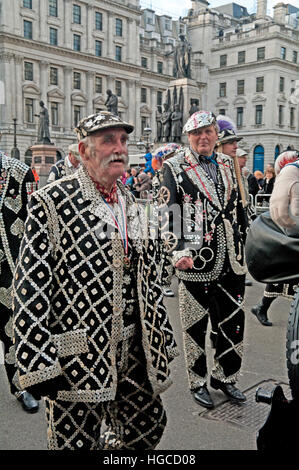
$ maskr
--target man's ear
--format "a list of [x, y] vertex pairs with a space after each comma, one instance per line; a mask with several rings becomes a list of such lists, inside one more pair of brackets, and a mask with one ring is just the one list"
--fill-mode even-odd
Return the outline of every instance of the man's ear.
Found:
[[87, 160], [88, 158], [88, 156], [86, 154], [86, 146], [84, 142], [79, 142], [78, 147], [79, 152], [82, 159], [83, 160]]

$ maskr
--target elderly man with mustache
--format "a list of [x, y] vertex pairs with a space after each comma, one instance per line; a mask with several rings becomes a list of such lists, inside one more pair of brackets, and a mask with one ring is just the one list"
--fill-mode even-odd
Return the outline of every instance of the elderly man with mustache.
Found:
[[[15, 341], [20, 383], [35, 396], [46, 396], [46, 412], [48, 427], [48, 448], [52, 450], [61, 449], [123, 449], [142, 450], [155, 448], [162, 436], [166, 423], [166, 417], [160, 395], [170, 385], [169, 362], [177, 353], [175, 341], [162, 300], [163, 296], [157, 278], [155, 241], [149, 238], [143, 209], [119, 180], [128, 163], [127, 139], [134, 127], [109, 112], [101, 112], [81, 120], [76, 129], [82, 165], [77, 172], [52, 183], [35, 193], [32, 198], [14, 282]], [[101, 434], [101, 425], [105, 421], [108, 428]]]

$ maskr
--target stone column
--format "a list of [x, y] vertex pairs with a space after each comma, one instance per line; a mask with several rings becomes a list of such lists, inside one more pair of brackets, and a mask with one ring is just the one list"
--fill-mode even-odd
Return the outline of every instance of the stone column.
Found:
[[15, 63], [15, 87], [14, 91], [15, 109], [15, 113], [16, 113], [14, 117], [17, 118], [18, 122], [24, 124], [23, 103], [23, 94], [22, 90], [21, 85], [23, 81], [22, 76], [23, 66], [23, 62], [24, 58], [22, 56], [16, 55], [14, 59]]
[[140, 97], [141, 89], [141, 84], [142, 84], [140, 80], [136, 80], [135, 83], [135, 101], [136, 105], [135, 110], [135, 135], [137, 139], [140, 139], [141, 135], [141, 120], [140, 113], [141, 95]]
[[86, 90], [87, 100], [86, 107], [87, 115], [89, 115], [93, 113], [93, 107], [94, 87], [94, 81], [95, 73], [90, 71], [89, 70], [86, 74]]
[[2, 110], [1, 115], [1, 121], [6, 128], [11, 123], [14, 116], [12, 116], [13, 112], [13, 107], [12, 109], [13, 104], [12, 100], [14, 91], [12, 88], [12, 70], [11, 65], [13, 57], [13, 54], [9, 53], [2, 54], [0, 59], [2, 64], [0, 70], [0, 79], [4, 84], [5, 104], [1, 105]]
[[46, 0], [39, 0], [39, 30], [38, 39], [42, 42], [48, 42], [48, 27], [47, 23], [48, 9], [48, 1]]
[[65, 95], [64, 108], [64, 129], [66, 132], [70, 132], [72, 128], [72, 106], [71, 102], [72, 84], [72, 67], [68, 66], [64, 66], [64, 91]]
[[114, 35], [114, 17], [112, 13], [109, 12], [107, 13], [108, 17], [108, 32], [107, 30], [108, 45], [107, 54], [108, 58], [113, 59], [115, 58], [114, 47], [114, 41], [113, 43]]
[[[135, 80], [129, 80], [127, 81], [128, 91], [128, 120], [129, 122], [134, 124], [135, 123], [136, 115], [136, 107], [135, 109], [136, 104], [135, 100], [136, 96], [136, 84]], [[136, 133], [136, 129], [135, 128], [134, 133]]]
[[73, 36], [71, 31], [72, 15], [72, 4], [70, 0], [65, 0], [64, 3], [64, 23], [63, 21], [64, 29], [64, 43], [65, 47], [70, 48], [72, 48], [72, 36]]
[[151, 141], [154, 142], [156, 138], [157, 134], [156, 123], [156, 111], [157, 107], [156, 100], [157, 92], [157, 88], [154, 87], [150, 89], [150, 104], [149, 104], [151, 111], [152, 109], [150, 120], [150, 126], [152, 130], [151, 137]]
[[47, 98], [48, 82], [48, 70], [49, 62], [44, 60], [43, 60], [41, 61], [40, 62], [40, 85], [41, 95], [41, 99], [44, 103], [47, 108], [47, 102], [48, 96]]
[[95, 20], [93, 14], [93, 6], [88, 4], [87, 6], [86, 4], [86, 35], [85, 33], [86, 39], [86, 52], [90, 53], [94, 53], [94, 42], [93, 38], [92, 33], [95, 27]]

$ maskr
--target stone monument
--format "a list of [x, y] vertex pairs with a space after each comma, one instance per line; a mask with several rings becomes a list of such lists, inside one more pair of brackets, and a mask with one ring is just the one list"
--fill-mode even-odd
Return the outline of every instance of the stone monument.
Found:
[[40, 187], [44, 186], [48, 178], [49, 172], [52, 166], [56, 161], [56, 152], [57, 148], [51, 141], [49, 127], [49, 114], [47, 109], [45, 106], [43, 101], [40, 101], [40, 113], [34, 115], [39, 118], [38, 129], [37, 142], [31, 147], [32, 155], [32, 167], [34, 167], [40, 178]]

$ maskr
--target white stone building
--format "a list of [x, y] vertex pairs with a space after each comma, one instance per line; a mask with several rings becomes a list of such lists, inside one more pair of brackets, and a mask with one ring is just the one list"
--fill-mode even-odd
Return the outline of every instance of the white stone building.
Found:
[[5, 104], [0, 104], [0, 128], [2, 133], [1, 148], [9, 154], [14, 142], [13, 119], [17, 119], [17, 144], [23, 161], [25, 155], [30, 156], [30, 147], [36, 142], [39, 107], [41, 99], [49, 111], [51, 139], [59, 149], [58, 157], [64, 155], [70, 143], [74, 142], [75, 136], [73, 129], [80, 118], [101, 109], [105, 109], [106, 92], [109, 88], [119, 97], [119, 112], [122, 117], [135, 125], [135, 130], [129, 141], [132, 146], [142, 139], [143, 127], [152, 127], [151, 139], [155, 140], [157, 104], [162, 104], [162, 95], [167, 90], [173, 68], [173, 59], [170, 55], [165, 60], [165, 53], [173, 49], [168, 39], [174, 32], [173, 43], [178, 35], [170, 17], [166, 26], [170, 29], [165, 32], [165, 22], [161, 16], [156, 21], [159, 32], [150, 32], [145, 24], [140, 37], [142, 11], [137, 0], [0, 0], [0, 78], [5, 88]]
[[189, 38], [195, 53], [196, 47], [201, 51], [202, 69], [202, 81], [207, 83], [204, 104], [217, 114], [227, 114], [237, 123], [238, 132], [244, 139], [238, 144], [249, 151], [249, 169], [264, 169], [266, 163], [272, 162], [279, 153], [288, 147], [299, 149], [299, 97], [295, 98], [294, 91], [299, 75], [299, 9], [282, 3], [275, 5], [273, 18], [266, 15], [267, 7], [267, 0], [257, 0], [257, 13], [250, 16], [245, 8], [232, 3], [215, 9], [207, 8], [208, 2], [204, 0], [192, 1], [192, 9], [186, 19]]

